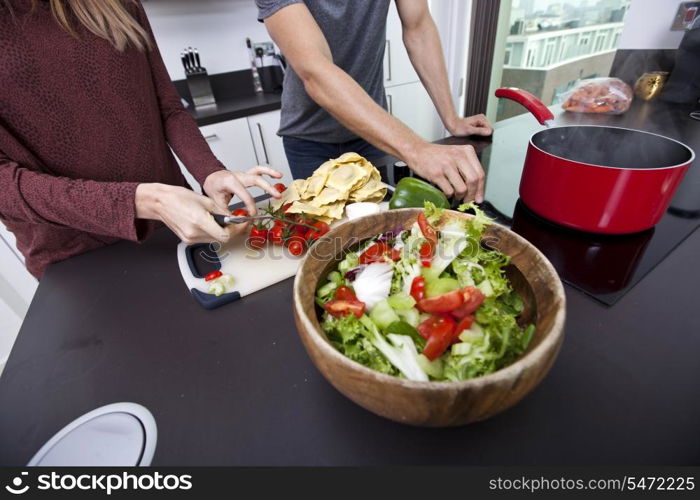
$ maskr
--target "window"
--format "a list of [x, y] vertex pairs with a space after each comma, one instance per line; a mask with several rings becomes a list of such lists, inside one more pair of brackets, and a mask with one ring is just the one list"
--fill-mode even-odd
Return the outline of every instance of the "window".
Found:
[[[499, 68], [501, 78], [496, 80], [498, 86], [523, 88], [533, 93], [547, 105], [555, 104], [584, 75], [608, 76], [622, 30], [625, 16], [630, 4], [630, 0], [588, 0], [584, 2], [573, 0], [511, 0], [501, 2], [500, 16], [509, 15], [509, 19], [499, 19], [499, 25], [503, 27], [497, 34], [500, 40], [501, 54], [496, 60], [504, 60], [504, 67]], [[521, 106], [494, 102], [489, 117], [501, 120], [526, 112]], [[503, 3], [510, 4], [510, 9], [503, 9]]]
[[607, 34], [605, 33], [601, 33], [597, 35], [596, 36], [594, 50], [594, 52], [599, 52], [603, 51], [605, 43], [607, 39]]

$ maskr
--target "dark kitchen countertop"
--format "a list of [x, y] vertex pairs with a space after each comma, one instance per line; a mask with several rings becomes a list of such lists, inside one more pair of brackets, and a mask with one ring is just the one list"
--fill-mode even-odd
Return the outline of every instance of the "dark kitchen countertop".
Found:
[[281, 93], [255, 93], [253, 89], [252, 78], [250, 70], [242, 70], [233, 72], [210, 75], [210, 81], [213, 93], [216, 99], [216, 104], [195, 108], [192, 104], [191, 95], [186, 80], [178, 80], [173, 82], [180, 95], [190, 104], [187, 109], [196, 120], [199, 126], [203, 126], [250, 116], [261, 113], [281, 109]]
[[[426, 429], [407, 427], [372, 415], [336, 392], [312, 365], [299, 340], [293, 323], [291, 278], [212, 312], [203, 310], [189, 294], [179, 274], [175, 251], [177, 238], [163, 228], [144, 244], [122, 242], [51, 266], [42, 279], [0, 382], [0, 465], [22, 465], [58, 430], [80, 415], [105, 404], [122, 401], [138, 402], [151, 410], [158, 424], [158, 440], [153, 465], [373, 465], [396, 464], [697, 464], [700, 460], [698, 381], [700, 377], [700, 309], [698, 303], [700, 231], [696, 231], [613, 306], [608, 308], [568, 285], [566, 337], [559, 358], [543, 383], [515, 407], [486, 421], [454, 429]], [[683, 109], [658, 103], [640, 103], [624, 118], [563, 116], [558, 119], [602, 120], [646, 128], [652, 126], [688, 139], [687, 144], [699, 149], [700, 123], [681, 119]], [[448, 139], [453, 143], [472, 143], [492, 160], [502, 136], [525, 143], [533, 129], [524, 116], [497, 129], [492, 147], [489, 140]], [[492, 185], [496, 208], [507, 212]]]

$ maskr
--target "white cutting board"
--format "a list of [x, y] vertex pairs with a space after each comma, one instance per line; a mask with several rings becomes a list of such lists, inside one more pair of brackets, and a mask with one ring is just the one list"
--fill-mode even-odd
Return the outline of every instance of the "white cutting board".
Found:
[[[241, 235], [217, 250], [210, 247], [207, 253], [216, 254], [221, 264], [221, 272], [232, 276], [234, 280], [233, 291], [238, 293], [239, 297], [230, 297], [230, 300], [223, 300], [214, 307], [258, 291], [295, 275], [304, 256], [295, 257], [290, 254], [287, 248], [269, 244], [259, 250], [246, 249], [245, 238]], [[188, 246], [181, 242], [177, 250], [179, 268], [188, 289], [198, 291], [208, 295], [209, 284], [202, 278], [198, 278], [191, 272], [186, 253]], [[347, 221], [345, 217], [331, 224], [332, 229]], [[383, 211], [388, 210], [388, 202], [382, 202], [379, 207]]]

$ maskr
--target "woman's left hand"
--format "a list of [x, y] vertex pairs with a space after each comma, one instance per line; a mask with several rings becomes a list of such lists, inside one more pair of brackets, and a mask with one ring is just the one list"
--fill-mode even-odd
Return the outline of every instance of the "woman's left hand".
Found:
[[234, 195], [239, 197], [251, 215], [256, 215], [256, 206], [253, 198], [246, 188], [254, 186], [258, 186], [275, 198], [279, 198], [281, 194], [268, 182], [264, 179], [263, 175], [278, 179], [282, 177], [281, 173], [269, 167], [263, 166], [257, 166], [245, 171], [238, 171], [220, 170], [209, 175], [202, 186], [205, 194], [224, 210], [228, 211], [228, 206]]

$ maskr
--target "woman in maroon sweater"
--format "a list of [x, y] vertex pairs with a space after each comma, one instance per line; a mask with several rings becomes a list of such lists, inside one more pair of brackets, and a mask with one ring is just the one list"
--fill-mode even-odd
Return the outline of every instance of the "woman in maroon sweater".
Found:
[[[250, 211], [255, 213], [254, 201], [245, 188], [256, 185], [275, 196], [280, 196], [261, 175], [282, 176], [268, 167], [255, 167], [245, 172], [228, 172], [212, 153], [190, 114], [184, 109], [164, 65], [142, 6], [134, 0], [0, 0], [0, 219], [16, 236], [18, 249], [24, 254], [29, 271], [39, 278], [48, 264], [123, 239], [142, 241], [162, 221], [185, 242], [225, 241], [245, 227], [220, 228], [209, 213], [223, 213], [234, 194], [243, 200]], [[173, 149], [208, 197], [189, 190], [169, 147]]]

